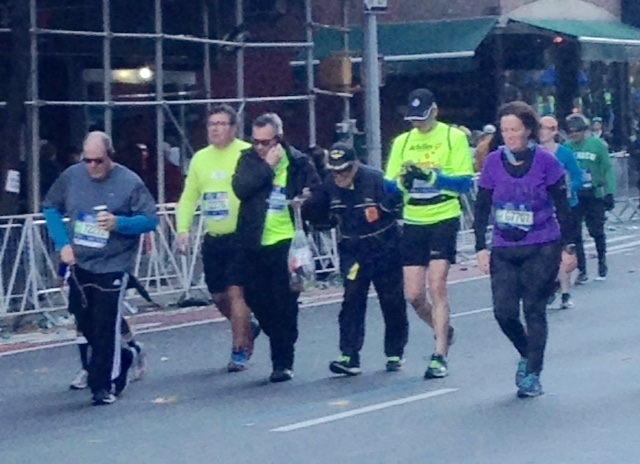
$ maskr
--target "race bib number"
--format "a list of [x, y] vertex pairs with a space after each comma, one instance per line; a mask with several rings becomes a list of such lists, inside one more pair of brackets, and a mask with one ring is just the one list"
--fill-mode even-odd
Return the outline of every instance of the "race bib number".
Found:
[[203, 195], [203, 210], [206, 218], [216, 221], [221, 221], [226, 220], [229, 216], [229, 197], [227, 192], [210, 192]]
[[519, 229], [527, 232], [531, 230], [534, 224], [534, 215], [530, 205], [526, 204], [520, 204], [506, 203], [496, 207], [496, 224], [502, 229]]
[[413, 199], [420, 200], [428, 200], [439, 196], [441, 193], [440, 191], [429, 186], [428, 181], [421, 179], [415, 179], [409, 192], [409, 196]]
[[96, 215], [83, 213], [79, 213], [74, 226], [74, 236], [73, 243], [76, 245], [92, 248], [104, 248], [108, 242], [109, 236], [109, 232], [101, 229], [98, 227]]
[[284, 212], [287, 205], [287, 200], [284, 188], [275, 186], [273, 188], [268, 200], [268, 214], [276, 214]]

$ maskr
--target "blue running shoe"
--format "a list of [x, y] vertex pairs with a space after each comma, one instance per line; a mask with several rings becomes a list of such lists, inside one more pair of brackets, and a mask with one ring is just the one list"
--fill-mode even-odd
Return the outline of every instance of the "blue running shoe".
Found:
[[527, 358], [521, 357], [519, 362], [518, 363], [517, 369], [515, 377], [515, 383], [518, 388], [526, 376], [527, 372], [527, 362], [528, 362]]
[[531, 373], [527, 373], [522, 382], [518, 385], [518, 389], [517, 396], [520, 398], [530, 398], [539, 396], [543, 394], [542, 387], [539, 378], [539, 374]]
[[232, 351], [231, 358], [227, 366], [228, 372], [239, 372], [243, 371], [247, 369], [247, 363], [249, 359], [248, 351], [245, 349], [239, 348], [241, 349], [235, 349]]

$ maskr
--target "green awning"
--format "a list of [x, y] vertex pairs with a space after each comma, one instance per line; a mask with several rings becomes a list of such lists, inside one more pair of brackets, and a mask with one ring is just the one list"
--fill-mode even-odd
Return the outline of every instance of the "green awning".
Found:
[[618, 22], [596, 21], [554, 20], [532, 19], [518, 19], [514, 21], [575, 38], [580, 42], [581, 46], [583, 59], [593, 61], [640, 61], [640, 29], [635, 28]]
[[[467, 59], [473, 57], [477, 48], [497, 23], [497, 18], [477, 18], [473, 19], [454, 21], [421, 22], [398, 24], [379, 24], [378, 29], [379, 52], [387, 62], [419, 61], [439, 59]], [[343, 48], [342, 33], [331, 29], [319, 29], [315, 35], [314, 40], [314, 60], [323, 59], [333, 52], [341, 52]], [[353, 61], [358, 62], [363, 50], [363, 32], [361, 27], [352, 27], [349, 33], [349, 50], [353, 52], [356, 57]], [[304, 62], [306, 53], [302, 52], [292, 64], [299, 65]]]

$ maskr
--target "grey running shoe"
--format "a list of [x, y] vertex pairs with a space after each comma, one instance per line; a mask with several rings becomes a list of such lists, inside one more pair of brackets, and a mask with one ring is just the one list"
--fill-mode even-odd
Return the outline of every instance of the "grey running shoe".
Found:
[[73, 390], [80, 390], [84, 389], [88, 387], [88, 373], [85, 369], [80, 369], [70, 384], [69, 388]]
[[132, 350], [135, 356], [133, 362], [132, 368], [133, 380], [137, 381], [142, 379], [146, 374], [148, 368], [147, 359], [147, 354], [142, 343], [138, 342], [136, 343], [137, 349], [133, 348]]

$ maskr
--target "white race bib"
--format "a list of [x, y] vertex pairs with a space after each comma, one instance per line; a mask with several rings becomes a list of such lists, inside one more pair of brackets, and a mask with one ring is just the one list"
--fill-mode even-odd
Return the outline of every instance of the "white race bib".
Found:
[[440, 191], [429, 186], [428, 181], [421, 179], [415, 179], [409, 192], [410, 198], [421, 200], [426, 200], [431, 199], [437, 197], [441, 195]]
[[281, 187], [274, 186], [268, 200], [268, 214], [276, 214], [284, 212], [288, 202], [286, 196], [285, 189]]
[[526, 231], [530, 231], [534, 224], [534, 214], [530, 205], [524, 204], [503, 204], [496, 208], [495, 212], [497, 225], [503, 229], [518, 229]]
[[92, 214], [79, 213], [74, 226], [74, 232], [73, 243], [76, 245], [92, 248], [104, 248], [109, 240], [109, 231], [104, 230], [99, 228], [97, 222], [97, 216]]
[[216, 221], [222, 221], [228, 219], [229, 215], [229, 196], [227, 192], [211, 192], [203, 194], [203, 206], [202, 208], [206, 218]]

